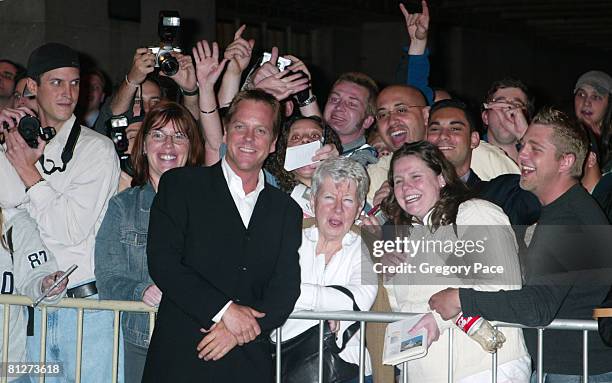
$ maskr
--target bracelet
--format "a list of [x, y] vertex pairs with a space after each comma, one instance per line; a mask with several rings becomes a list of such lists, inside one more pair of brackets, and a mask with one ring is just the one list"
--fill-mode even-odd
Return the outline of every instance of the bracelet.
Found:
[[205, 111], [200, 109], [200, 112], [204, 114], [211, 114], [217, 111], [218, 111], [218, 107], [215, 107], [213, 110], [209, 111]]
[[140, 85], [132, 82], [128, 79], [128, 75], [126, 73], [125, 78], [125, 82], [130, 86], [137, 88]]
[[39, 183], [44, 181], [46, 180], [42, 177], [39, 179], [31, 185], [25, 188], [25, 192], [27, 193], [30, 189]]
[[187, 91], [182, 88], [180, 88], [180, 92], [181, 92], [183, 96], [195, 96], [199, 94], [199, 88], [197, 85], [195, 89], [191, 91]]
[[302, 103], [298, 102], [298, 106], [300, 107], [304, 107], [316, 101], [317, 99], [316, 95], [313, 94], [313, 95], [308, 98], [308, 99], [303, 102]]

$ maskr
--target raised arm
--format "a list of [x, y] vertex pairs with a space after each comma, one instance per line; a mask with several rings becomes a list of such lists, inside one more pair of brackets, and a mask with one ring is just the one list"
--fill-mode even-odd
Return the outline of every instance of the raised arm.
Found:
[[238, 92], [240, 87], [240, 82], [242, 73], [246, 69], [250, 62], [255, 41], [254, 39], [247, 40], [242, 38], [242, 34], [246, 28], [246, 25], [242, 25], [235, 33], [233, 42], [227, 47], [224, 53], [224, 59], [230, 60], [222, 80], [218, 95], [219, 103], [222, 107], [229, 105], [234, 97]]
[[404, 17], [406, 26], [408, 32], [410, 43], [408, 50], [409, 57], [408, 62], [407, 84], [415, 87], [422, 91], [425, 95], [429, 104], [433, 104], [434, 94], [433, 89], [428, 85], [429, 71], [430, 66], [428, 56], [426, 52], [430, 17], [427, 2], [422, 0], [422, 13], [416, 13], [410, 14], [400, 2], [400, 9]]
[[308, 95], [308, 99], [300, 104], [299, 100], [296, 100], [301, 113], [304, 116], [317, 116], [323, 118], [315, 95], [312, 90], [312, 76], [304, 62], [295, 56], [291, 55], [284, 56], [292, 61], [291, 67], [290, 65], [288, 69], [295, 72], [299, 71], [303, 71], [307, 76], [309, 80]]
[[147, 75], [155, 70], [155, 56], [148, 48], [138, 48], [134, 54], [132, 66], [130, 70], [115, 93], [111, 102], [111, 107], [112, 115], [119, 115], [127, 112], [135, 95], [139, 85], [145, 81]]
[[208, 167], [220, 160], [220, 151], [223, 135], [222, 123], [218, 110], [217, 102], [214, 91], [214, 86], [220, 75], [225, 65], [229, 60], [226, 58], [219, 63], [219, 51], [217, 43], [213, 41], [212, 50], [207, 41], [202, 39], [193, 49], [193, 54], [196, 64], [196, 72], [201, 94], [200, 93], [199, 106], [200, 124], [205, 142], [205, 163]]

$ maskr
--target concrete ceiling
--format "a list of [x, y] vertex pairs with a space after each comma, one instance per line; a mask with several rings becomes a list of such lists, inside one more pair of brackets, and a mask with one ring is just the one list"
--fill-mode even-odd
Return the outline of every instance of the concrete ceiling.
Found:
[[[544, 38], [571, 45], [582, 47], [586, 46], [604, 51], [612, 51], [612, 0], [430, 0], [429, 4], [434, 24], [455, 25], [470, 28]], [[263, 22], [297, 26], [348, 25], [359, 23], [388, 21], [403, 22], [397, 0], [217, 0], [217, 17], [229, 19], [239, 18], [246, 21]], [[411, 9], [420, 9], [420, 0], [407, 0], [403, 2]]]

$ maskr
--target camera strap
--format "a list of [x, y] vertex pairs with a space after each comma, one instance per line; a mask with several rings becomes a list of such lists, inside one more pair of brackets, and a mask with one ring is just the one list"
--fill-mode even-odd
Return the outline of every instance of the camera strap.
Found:
[[[81, 127], [76, 118], [72, 127], [66, 143], [62, 151], [61, 158], [63, 163], [61, 167], [56, 166], [54, 161], [49, 159], [45, 160], [44, 154], [40, 157], [39, 162], [43, 170], [46, 175], [50, 175], [57, 171], [64, 172], [68, 164], [72, 158], [81, 131]], [[46, 169], [44, 163], [48, 161], [51, 165], [51, 169], [49, 170]]]

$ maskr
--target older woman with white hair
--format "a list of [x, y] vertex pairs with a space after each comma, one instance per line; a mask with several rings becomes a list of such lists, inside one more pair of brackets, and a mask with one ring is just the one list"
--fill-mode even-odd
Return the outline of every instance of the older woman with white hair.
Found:
[[[312, 182], [311, 204], [315, 213], [316, 225], [302, 231], [302, 246], [299, 251], [301, 272], [301, 293], [295, 305], [294, 312], [308, 310], [317, 311], [358, 310], [367, 311], [372, 306], [377, 292], [376, 278], [369, 282], [362, 279], [363, 272], [372, 269], [370, 257], [362, 243], [360, 235], [350, 230], [363, 208], [369, 185], [369, 178], [363, 167], [355, 161], [344, 158], [333, 158], [322, 162], [313, 175]], [[345, 345], [339, 356], [354, 372], [340, 381], [358, 382], [359, 340], [361, 335], [358, 331], [348, 339], [356, 326], [350, 327], [354, 322], [331, 322], [328, 327], [337, 332], [337, 346]], [[318, 340], [318, 321], [289, 319], [282, 328], [283, 347], [297, 338], [306, 336], [309, 331], [315, 333]], [[292, 381], [293, 374], [302, 374], [307, 368], [300, 361], [297, 366], [291, 356], [283, 354], [283, 382]], [[366, 349], [365, 362], [366, 382], [371, 382], [371, 362]], [[318, 373], [316, 357], [314, 363], [314, 377]], [[326, 368], [323, 381], [330, 372]]]

